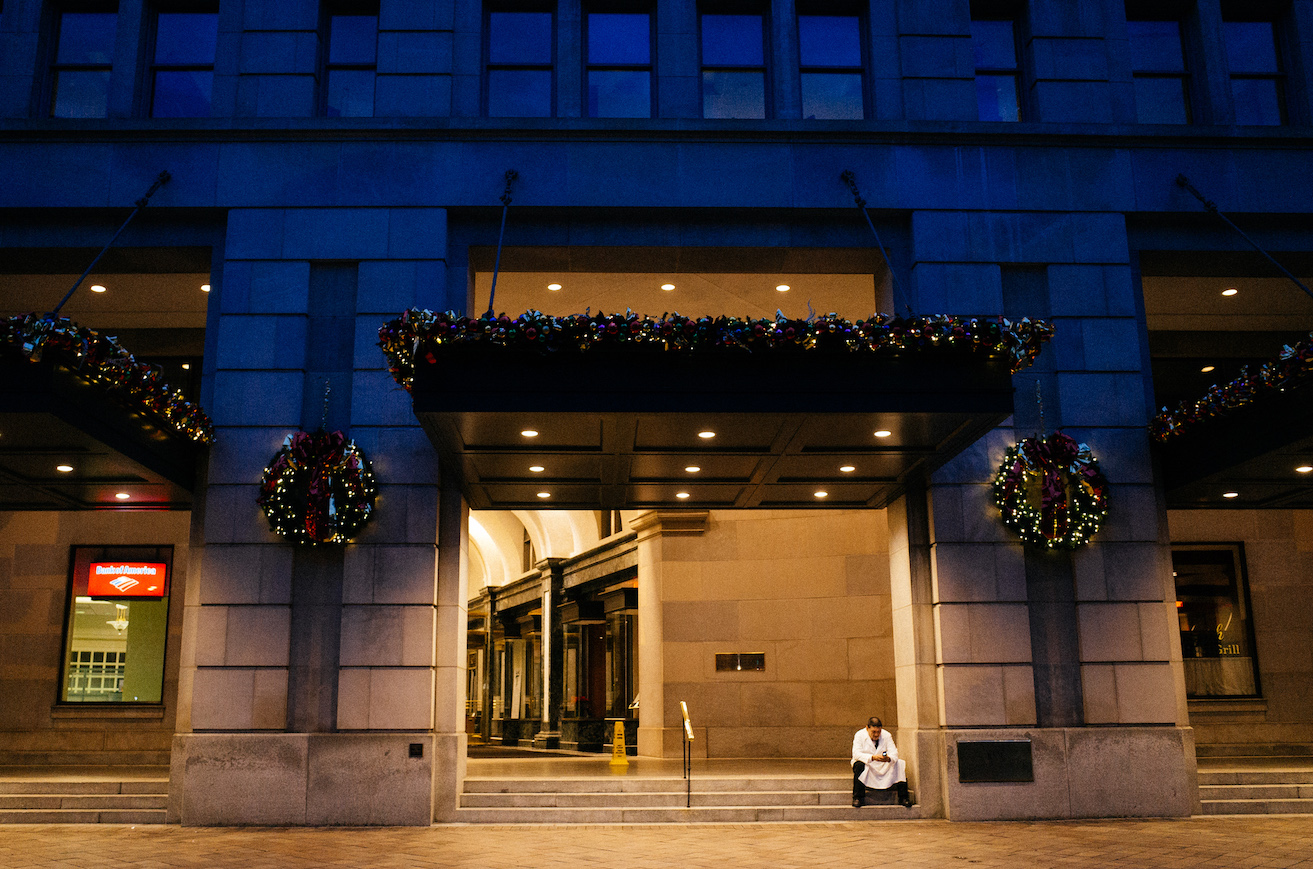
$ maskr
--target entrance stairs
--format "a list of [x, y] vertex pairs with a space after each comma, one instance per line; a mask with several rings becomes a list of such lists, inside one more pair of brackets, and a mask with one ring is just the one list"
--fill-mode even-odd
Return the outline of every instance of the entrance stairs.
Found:
[[[1198, 775], [1202, 814], [1208, 815], [1271, 814], [1313, 814], [1313, 753], [1294, 745], [1277, 747], [1270, 753], [1247, 755], [1242, 754], [1206, 756], [1209, 746], [1201, 746], [1198, 761]], [[1280, 749], [1291, 753], [1277, 753]]]
[[851, 805], [851, 775], [834, 774], [846, 765], [845, 760], [803, 761], [696, 761], [688, 790], [678, 761], [632, 758], [629, 766], [612, 772], [605, 761], [486, 762], [471, 760], [454, 822], [489, 824], [545, 823], [737, 823], [783, 821], [853, 821], [921, 818], [920, 807], [899, 807], [893, 792], [868, 791], [865, 807], [855, 810]]
[[169, 784], [167, 768], [120, 770], [112, 768], [0, 768], [0, 824], [36, 823], [100, 823], [165, 824]]

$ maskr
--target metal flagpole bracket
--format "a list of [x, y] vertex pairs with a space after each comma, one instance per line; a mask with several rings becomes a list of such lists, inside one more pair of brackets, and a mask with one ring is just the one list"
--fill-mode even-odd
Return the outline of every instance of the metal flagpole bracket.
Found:
[[909, 316], [913, 315], [911, 307], [907, 302], [889, 256], [880, 238], [867, 209], [867, 202], [861, 195], [855, 179], [855, 173], [851, 170], [844, 170], [840, 176], [841, 181], [847, 186], [852, 194], [854, 202], [862, 213], [875, 239], [889, 272], [895, 298], [894, 305], [896, 310], [899, 305], [899, 296], [903, 297], [903, 307]]
[[1235, 224], [1225, 213], [1221, 212], [1215, 202], [1206, 198], [1198, 189], [1194, 187], [1184, 174], [1178, 174], [1175, 179], [1175, 183], [1190, 193], [1195, 198], [1211, 213], [1216, 216], [1228, 225], [1248, 243], [1308, 295], [1313, 298], [1313, 291], [1277, 261], [1263, 248]]
[[519, 174], [513, 169], [507, 169], [504, 175], [505, 183], [504, 191], [500, 198], [503, 205], [503, 209], [491, 288], [487, 316], [491, 317], [495, 315], [494, 306], [496, 285], [498, 276], [508, 209], [512, 201], [512, 186]]
[[166, 170], [160, 172], [156, 179], [143, 196], [135, 201], [135, 207], [125, 220], [118, 230], [50, 313], [52, 319], [57, 316], [62, 308], [115, 242], [128, 225], [142, 209], [146, 207], [152, 196], [165, 184], [171, 180], [171, 174]]

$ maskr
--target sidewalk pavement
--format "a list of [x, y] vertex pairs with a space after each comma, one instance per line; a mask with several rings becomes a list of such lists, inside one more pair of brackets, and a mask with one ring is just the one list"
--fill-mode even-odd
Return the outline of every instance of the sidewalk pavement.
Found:
[[543, 869], [690, 867], [694, 869], [868, 867], [998, 867], [1034, 869], [1118, 866], [1163, 869], [1210, 867], [1313, 867], [1313, 816], [1231, 816], [1182, 819], [1051, 822], [953, 823], [941, 820], [810, 824], [557, 826], [438, 826], [427, 828], [306, 828], [276, 829], [106, 825], [0, 825], [0, 866], [10, 869], [163, 869], [167, 867], [286, 869], [305, 867], [351, 867], [425, 869], [432, 867], [529, 867]]

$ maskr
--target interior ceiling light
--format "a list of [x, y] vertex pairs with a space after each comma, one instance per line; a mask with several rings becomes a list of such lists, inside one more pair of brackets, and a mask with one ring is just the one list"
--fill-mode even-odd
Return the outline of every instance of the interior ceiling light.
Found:
[[107, 291], [107, 288], [103, 285], [92, 285], [90, 288], [91, 291], [97, 293], [103, 293]]
[[696, 473], [700, 472], [701, 468], [695, 465], [685, 466], [684, 470], [689, 473]]
[[1211, 372], [1215, 370], [1215, 366], [1208, 365], [1201, 368], [1201, 373], [1207, 373]]
[[68, 473], [74, 470], [73, 466], [66, 464], [61, 464], [56, 466], [56, 470], [63, 473]]
[[887, 438], [891, 436], [892, 432], [888, 430], [880, 430], [876, 430], [873, 435], [878, 438]]
[[1229, 499], [1237, 498], [1240, 494], [1237, 492], [1227, 492], [1223, 493], [1223, 497]]
[[1221, 295], [1226, 296], [1235, 296], [1238, 292], [1237, 288], [1232, 287], [1226, 289], [1222, 291]]
[[710, 439], [716, 437], [716, 432], [709, 430], [705, 430], [698, 432], [698, 437], [704, 439]]
[[202, 284], [200, 288], [202, 292], [207, 293], [211, 291], [211, 285], [207, 283], [208, 284]]
[[840, 472], [845, 473], [850, 473], [855, 471], [855, 466], [849, 465], [844, 465], [839, 468]]
[[188, 363], [182, 363], [181, 368], [184, 370], [190, 370], [190, 364]]
[[547, 286], [548, 291], [558, 291], [562, 289], [562, 285], [558, 283], [552, 283]]
[[1296, 472], [1303, 474], [1313, 472], [1313, 466], [1303, 465], [1295, 468]]
[[130, 494], [126, 492], [120, 492], [116, 493], [114, 497], [119, 500], [125, 500], [129, 498]]
[[523, 429], [520, 433], [523, 437], [530, 438], [536, 437], [540, 434], [537, 430], [529, 429]]
[[676, 497], [680, 499], [686, 499], [690, 497], [690, 494], [687, 492], [676, 492]]
[[820, 499], [824, 498], [828, 496], [828, 492], [821, 490], [822, 491], [817, 491], [813, 494], [816, 498]]
[[546, 499], [551, 497], [550, 492], [538, 492], [537, 497], [541, 499]]
[[540, 465], [534, 465], [529, 467], [529, 470], [534, 473], [541, 473], [546, 469]]
[[786, 292], [790, 290], [790, 286], [786, 284], [781, 284], [776, 286], [776, 290], [780, 292]]
[[666, 283], [661, 285], [661, 289], [665, 291], [671, 291], [675, 289], [675, 285], [670, 283]]

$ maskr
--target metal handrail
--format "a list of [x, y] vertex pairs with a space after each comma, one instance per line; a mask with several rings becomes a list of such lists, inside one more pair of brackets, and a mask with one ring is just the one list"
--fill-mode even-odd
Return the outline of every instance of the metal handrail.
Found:
[[680, 704], [683, 726], [683, 774], [686, 784], [686, 808], [691, 808], [691, 744], [694, 738], [686, 702], [681, 700]]

